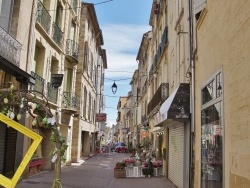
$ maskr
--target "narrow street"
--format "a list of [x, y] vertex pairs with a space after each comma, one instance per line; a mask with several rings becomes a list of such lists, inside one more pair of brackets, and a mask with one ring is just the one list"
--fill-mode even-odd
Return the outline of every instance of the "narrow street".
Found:
[[[124, 158], [130, 157], [128, 153], [112, 153], [108, 156], [98, 155], [94, 156], [88, 159], [81, 164], [74, 164], [71, 166], [67, 166], [62, 168], [61, 181], [63, 188], [126, 188], [130, 187], [143, 188], [150, 188], [154, 187], [159, 188], [177, 188], [165, 177], [133, 178], [124, 178], [118, 179], [114, 177], [113, 169], [116, 163]], [[51, 188], [53, 184], [54, 176], [54, 171], [50, 171], [48, 172], [44, 172], [40, 174], [34, 176], [27, 179], [24, 179], [19, 182], [16, 187], [19, 188], [34, 188], [32, 187], [41, 188]]]

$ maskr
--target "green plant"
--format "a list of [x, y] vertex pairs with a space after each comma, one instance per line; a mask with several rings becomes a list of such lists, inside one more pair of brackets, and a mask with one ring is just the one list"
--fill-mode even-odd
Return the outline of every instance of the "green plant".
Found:
[[[55, 143], [52, 151], [51, 151], [53, 158], [51, 160], [55, 162], [56, 174], [56, 180], [57, 184], [60, 184], [60, 172], [59, 168], [61, 168], [61, 160], [65, 161], [64, 155], [66, 150], [67, 150], [67, 146], [64, 142], [64, 140], [59, 129], [56, 121], [56, 117], [52, 113], [48, 104], [48, 100], [46, 96], [39, 92], [30, 90], [16, 90], [13, 84], [10, 83], [10, 88], [0, 88], [0, 113], [5, 115], [14, 120], [18, 121], [22, 119], [22, 115], [24, 117], [27, 111], [33, 119], [32, 123], [32, 127], [36, 129], [40, 129], [41, 130], [48, 129], [52, 131], [52, 137], [49, 139]], [[41, 97], [39, 100], [36, 96], [38, 93]]]
[[151, 139], [150, 141], [149, 137], [147, 137], [143, 139], [142, 144], [145, 149], [149, 149], [149, 148], [151, 144]]
[[126, 165], [125, 162], [117, 162], [115, 166], [115, 169], [125, 169]]
[[149, 175], [153, 175], [153, 169], [148, 167], [146, 167], [142, 169], [142, 171], [143, 175], [148, 176]]

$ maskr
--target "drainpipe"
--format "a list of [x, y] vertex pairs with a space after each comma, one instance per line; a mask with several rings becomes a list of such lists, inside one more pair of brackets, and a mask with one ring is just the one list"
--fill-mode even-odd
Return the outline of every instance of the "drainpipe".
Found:
[[194, 134], [195, 126], [195, 112], [194, 108], [195, 104], [194, 98], [195, 100], [195, 74], [194, 76], [195, 71], [194, 67], [194, 63], [193, 46], [194, 48], [193, 39], [194, 36], [193, 31], [193, 0], [189, 0], [188, 3], [188, 14], [189, 20], [188, 18], [189, 24], [189, 68], [191, 68], [191, 70], [189, 70], [189, 75], [191, 76], [190, 99], [190, 109], [191, 117], [190, 136], [190, 148], [189, 175], [189, 186], [190, 188], [194, 187], [194, 167], [193, 160], [194, 162], [193, 156], [194, 158], [193, 151]]

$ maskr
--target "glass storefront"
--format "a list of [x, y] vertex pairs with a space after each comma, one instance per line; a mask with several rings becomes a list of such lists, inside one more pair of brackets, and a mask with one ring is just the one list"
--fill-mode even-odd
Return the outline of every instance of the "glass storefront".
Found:
[[[202, 91], [203, 100], [203, 104], [206, 104], [206, 106], [202, 108], [201, 113], [201, 188], [222, 188], [223, 184], [222, 179], [223, 181], [223, 142], [222, 144], [223, 138], [222, 113], [222, 101], [218, 100], [221, 96], [221, 77], [219, 73], [213, 81], [208, 84]], [[216, 78], [219, 78], [220, 83], [219, 85]]]

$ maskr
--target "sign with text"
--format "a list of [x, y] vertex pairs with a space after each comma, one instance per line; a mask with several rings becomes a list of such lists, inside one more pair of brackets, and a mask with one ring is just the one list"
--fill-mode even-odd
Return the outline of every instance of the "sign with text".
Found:
[[107, 117], [106, 113], [99, 113], [101, 114], [96, 114], [96, 122], [106, 122], [106, 115]]

